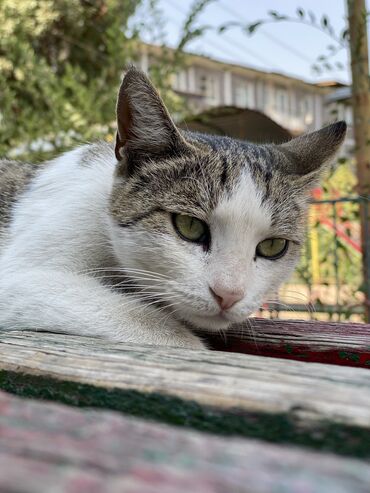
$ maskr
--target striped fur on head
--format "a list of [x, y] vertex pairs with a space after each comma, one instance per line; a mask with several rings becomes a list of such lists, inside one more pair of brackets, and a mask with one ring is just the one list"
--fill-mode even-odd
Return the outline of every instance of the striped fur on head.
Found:
[[[171, 119], [157, 92], [143, 73], [132, 67], [124, 78], [119, 94], [117, 107], [118, 125], [116, 152], [118, 163], [110, 205], [112, 219], [113, 243], [118, 257], [131, 268], [143, 268], [162, 276], [161, 289], [164, 294], [161, 301], [170, 306], [169, 299], [175, 300], [175, 316], [201, 327], [212, 329], [224, 328], [233, 322], [240, 322], [259, 306], [269, 291], [277, 289], [296, 265], [304, 235], [309, 192], [316, 184], [325, 166], [335, 154], [344, 138], [346, 127], [345, 122], [338, 122], [321, 130], [295, 139], [283, 145], [256, 145], [227, 138], [179, 131]], [[187, 214], [202, 220], [208, 225], [211, 237], [210, 247], [206, 252], [196, 244], [184, 241], [174, 230], [171, 214]], [[288, 252], [278, 260], [256, 258], [256, 244], [268, 238], [283, 238], [289, 240]], [[216, 286], [223, 292], [240, 292], [240, 300], [226, 313], [221, 313], [213, 295]]]

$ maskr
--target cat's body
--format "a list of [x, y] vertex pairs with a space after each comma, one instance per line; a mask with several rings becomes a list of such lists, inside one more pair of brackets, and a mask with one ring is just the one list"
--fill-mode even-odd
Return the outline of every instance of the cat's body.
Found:
[[[0, 327], [4, 329], [17, 329], [48, 330], [132, 342], [168, 344], [176, 337], [176, 345], [201, 347], [198, 339], [187, 330], [179, 330], [176, 322], [169, 321], [167, 330], [157, 323], [164, 317], [132, 296], [110, 289], [110, 280], [126, 279], [112, 251], [108, 230], [110, 226], [106, 215], [116, 162], [113, 147], [101, 143], [99, 156], [95, 155], [93, 166], [83, 162], [83, 157], [91, 154], [91, 146], [79, 148], [49, 163], [27, 180], [17, 168], [23, 165], [15, 164], [7, 181], [18, 185], [12, 188], [12, 201], [8, 190], [9, 201], [2, 206], [3, 227], [1, 232], [0, 269]], [[9, 208], [14, 218], [9, 221]]]
[[[0, 329], [50, 330], [122, 341], [199, 348], [204, 345], [189, 327], [211, 330], [225, 329], [232, 323], [241, 322], [259, 307], [267, 292], [278, 287], [294, 268], [303, 239], [308, 193], [317, 178], [319, 168], [337, 149], [344, 136], [345, 124], [340, 123], [283, 146], [257, 146], [227, 139], [177, 132], [156, 93], [142, 74], [132, 69], [124, 80], [118, 103], [118, 135], [116, 149], [105, 143], [82, 146], [40, 167], [0, 161]], [[269, 256], [265, 254], [277, 246], [281, 251]]]

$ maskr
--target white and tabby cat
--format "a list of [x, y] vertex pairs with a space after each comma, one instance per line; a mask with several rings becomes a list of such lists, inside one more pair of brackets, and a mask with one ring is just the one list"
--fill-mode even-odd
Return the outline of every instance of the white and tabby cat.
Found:
[[192, 331], [193, 327], [215, 331], [243, 321], [260, 306], [267, 292], [277, 288], [289, 275], [297, 262], [304, 235], [309, 190], [315, 185], [324, 166], [335, 154], [344, 138], [346, 127], [345, 122], [338, 122], [319, 131], [294, 139], [283, 145], [255, 145], [228, 138], [181, 132], [175, 126], [156, 91], [143, 73], [133, 68], [127, 72], [120, 89], [117, 108], [118, 128], [116, 147], [103, 143], [82, 146], [40, 166], [7, 161], [0, 161], [0, 330], [23, 329], [56, 331], [121, 341], [198, 348], [204, 344]]

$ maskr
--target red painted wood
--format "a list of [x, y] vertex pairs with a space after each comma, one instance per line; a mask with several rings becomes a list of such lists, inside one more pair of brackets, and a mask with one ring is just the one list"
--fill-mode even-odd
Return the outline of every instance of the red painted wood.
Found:
[[250, 325], [239, 329], [234, 329], [225, 335], [219, 335], [205, 336], [212, 348], [217, 350], [305, 361], [366, 368], [370, 369], [370, 324], [336, 323], [305, 321], [292, 321], [261, 319], [250, 319]]
[[331, 493], [367, 493], [370, 489], [370, 470], [367, 462], [312, 452], [299, 448], [266, 443], [260, 441], [234, 438], [224, 438], [125, 417], [117, 413], [75, 409], [60, 405], [17, 398], [0, 392], [0, 491], [6, 493], [190, 493], [269, 493], [273, 492], [298, 493], [320, 492]]

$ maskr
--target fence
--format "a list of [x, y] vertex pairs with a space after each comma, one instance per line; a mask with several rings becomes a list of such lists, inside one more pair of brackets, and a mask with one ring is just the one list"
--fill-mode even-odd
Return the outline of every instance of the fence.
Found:
[[[365, 217], [369, 217], [370, 211], [370, 197], [348, 197], [324, 200], [313, 200], [310, 209], [307, 240], [300, 262], [291, 280], [281, 288], [276, 301], [271, 301], [264, 306], [259, 314], [273, 318], [296, 318], [330, 320], [342, 320], [363, 321], [365, 311], [364, 306], [365, 298], [370, 299], [369, 280], [363, 280], [363, 255], [361, 244], [360, 206], [364, 207]], [[368, 252], [370, 252], [370, 232], [368, 226], [364, 234]], [[370, 271], [370, 253], [366, 257], [368, 274]]]

